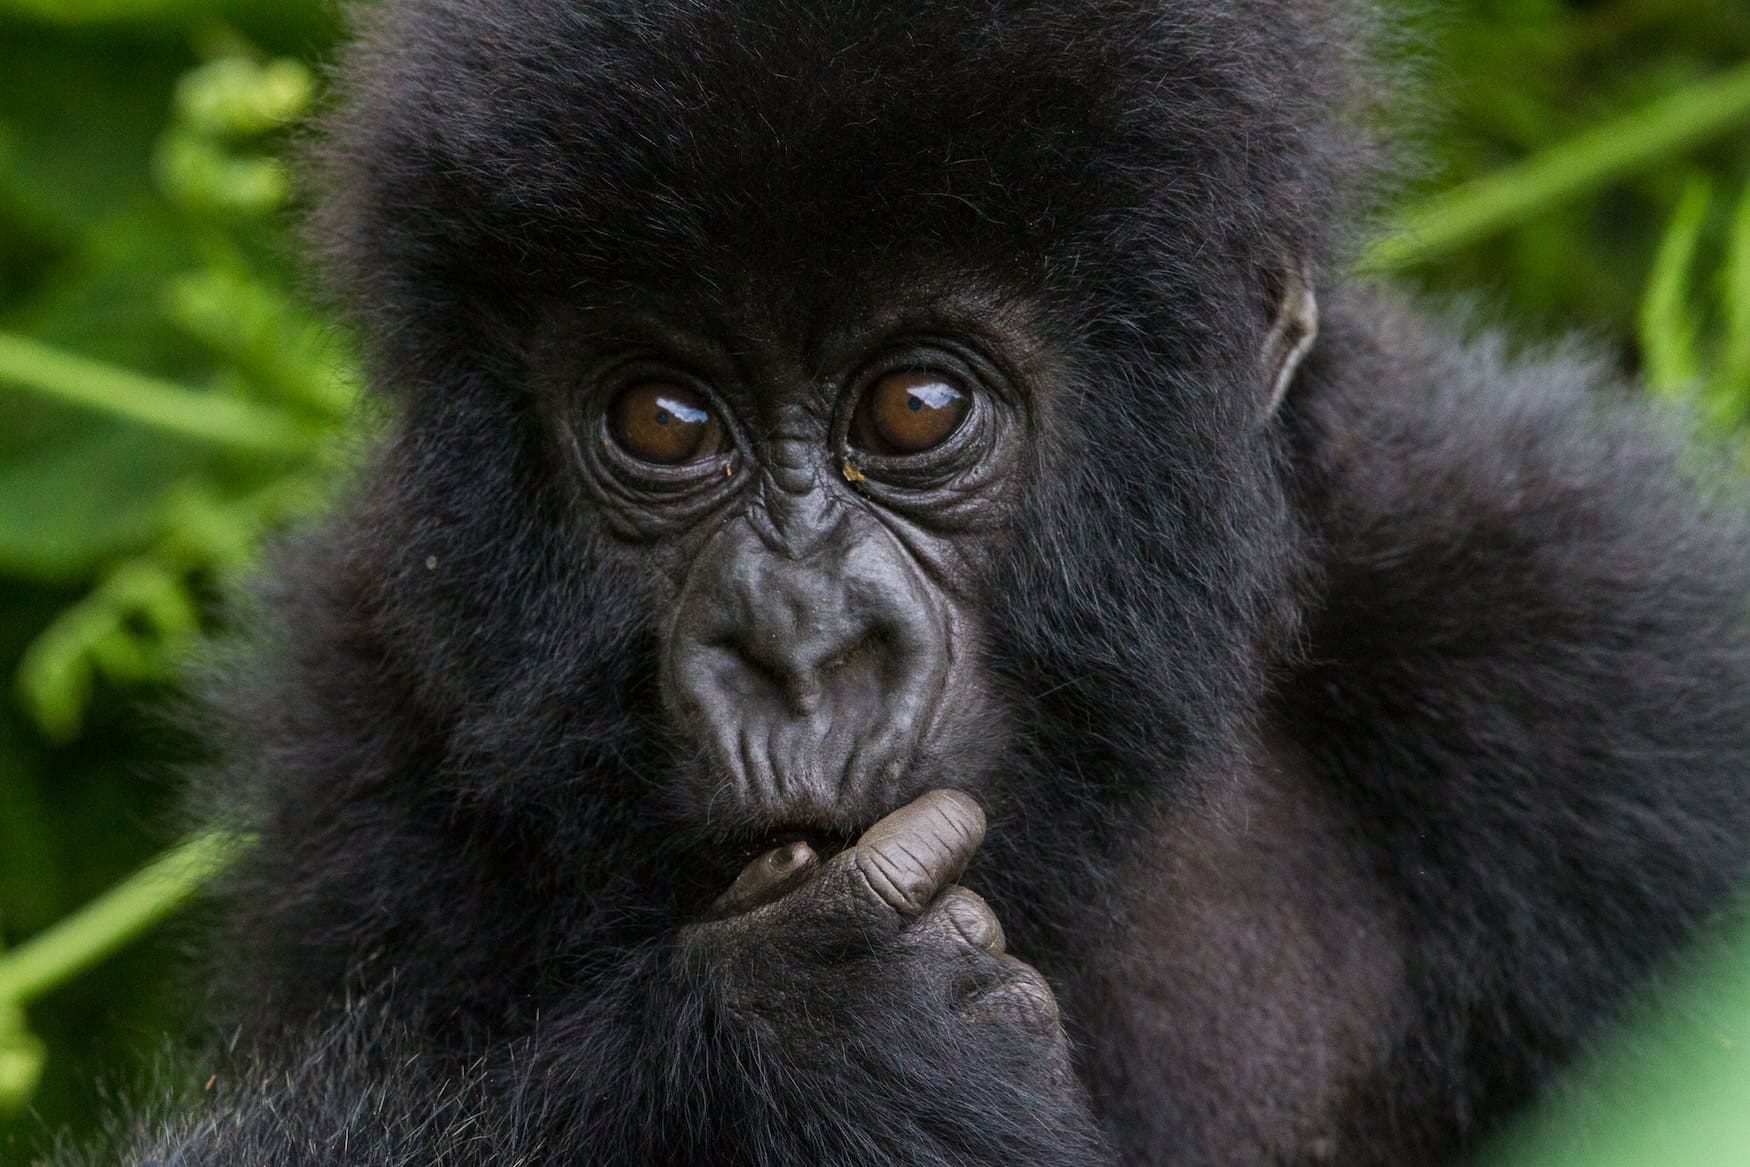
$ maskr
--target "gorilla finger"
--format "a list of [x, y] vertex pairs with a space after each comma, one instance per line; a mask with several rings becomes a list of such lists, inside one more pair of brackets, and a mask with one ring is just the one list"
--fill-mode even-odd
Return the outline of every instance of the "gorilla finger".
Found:
[[724, 916], [739, 914], [779, 897], [796, 886], [819, 867], [820, 861], [815, 851], [805, 842], [795, 841], [766, 852], [745, 867], [732, 884], [711, 906], [711, 915]]
[[912, 936], [925, 943], [966, 945], [993, 956], [1002, 956], [1005, 950], [1006, 940], [1000, 921], [982, 897], [964, 887], [952, 886], [943, 891], [929, 907], [924, 916], [911, 931]]
[[928, 792], [880, 820], [860, 837], [855, 846], [832, 861], [851, 874], [863, 894], [909, 918], [919, 915], [941, 888], [958, 878], [983, 840], [985, 822], [982, 810], [972, 797], [957, 790], [939, 789]]
[[1054, 993], [1043, 975], [1030, 965], [1012, 956], [1005, 955], [999, 958], [1003, 967], [1000, 976], [992, 986], [978, 993], [963, 1006], [963, 1011], [986, 1016], [1016, 1019], [1041, 1032], [1061, 1030], [1061, 1012]]

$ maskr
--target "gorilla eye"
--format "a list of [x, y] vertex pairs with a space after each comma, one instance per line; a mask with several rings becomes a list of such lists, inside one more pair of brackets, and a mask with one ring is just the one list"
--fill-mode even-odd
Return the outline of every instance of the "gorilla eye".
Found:
[[627, 452], [642, 461], [662, 465], [676, 465], [708, 457], [721, 451], [723, 444], [723, 427], [703, 396], [690, 388], [670, 383], [648, 381], [625, 390], [613, 402], [609, 416], [611, 437]]
[[868, 388], [859, 400], [848, 437], [853, 446], [875, 454], [906, 455], [921, 453], [940, 445], [957, 430], [969, 411], [969, 397], [961, 387], [939, 373], [917, 370], [888, 373]]

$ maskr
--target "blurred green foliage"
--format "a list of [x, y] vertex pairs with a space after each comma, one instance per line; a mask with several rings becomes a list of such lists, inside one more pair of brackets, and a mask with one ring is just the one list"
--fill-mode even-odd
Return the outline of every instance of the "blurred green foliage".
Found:
[[1745, 1108], [1750, 1066], [1750, 933], [1739, 933], [1729, 945], [1711, 954], [1639, 1017], [1596, 1064], [1585, 1067], [1526, 1122], [1503, 1139], [1485, 1162], [1487, 1167], [1729, 1167], [1750, 1163], [1750, 1117]]
[[355, 396], [346, 337], [300, 304], [294, 246], [287, 233], [289, 127], [318, 95], [313, 67], [335, 42], [336, 16], [321, 5], [260, 2], [0, 2], [0, 533], [0, 868], [0, 974], [0, 1162], [22, 1161], [47, 1129], [91, 1127], [104, 1073], [124, 1082], [176, 1032], [183, 1007], [161, 975], [181, 945], [171, 927], [73, 979], [39, 974], [81, 966], [170, 906], [206, 856], [186, 853], [74, 916], [163, 848], [171, 772], [193, 749], [142, 708], [162, 700], [177, 656], [212, 615], [214, 596], [251, 559], [263, 533], [318, 504], [335, 475], [337, 439]]
[[[1421, 63], [1425, 156], [1430, 164], [1410, 190], [1412, 200], [1435, 197], [1508, 169], [1538, 162], [1602, 126], [1617, 126], [1678, 96], [1712, 85], [1750, 65], [1750, 5], [1744, 0], [1469, 0], [1430, 7], [1422, 37], [1409, 37]], [[1579, 327], [1621, 344], [1629, 360], [1637, 312], [1659, 236], [1691, 175], [1710, 175], [1724, 187], [1740, 186], [1750, 172], [1750, 125], [1740, 116], [1676, 150], [1607, 173], [1608, 185], [1587, 185], [1583, 196], [1535, 207], [1503, 229], [1409, 273], [1422, 287], [1478, 294], [1518, 331], [1540, 337]], [[1709, 224], [1708, 243], [1717, 248], [1725, 225], [1717, 218]]]
[[[47, 1129], [90, 1129], [104, 1106], [103, 1075], [125, 1084], [177, 1029], [185, 1007], [162, 974], [179, 947], [174, 925], [86, 967], [169, 909], [218, 858], [212, 840], [172, 854], [140, 880], [121, 882], [167, 844], [168, 773], [196, 750], [139, 709], [165, 697], [177, 657], [215, 617], [214, 600], [271, 531], [321, 503], [358, 417], [347, 339], [302, 301], [289, 213], [288, 127], [317, 100], [319, 67], [339, 32], [332, 8], [305, 0], [0, 0], [0, 674], [11, 677], [0, 710], [0, 1162], [21, 1162]], [[1694, 404], [1721, 439], [1741, 444], [1750, 412], [1750, 0], [1474, 0], [1414, 17], [1406, 43], [1427, 85], [1425, 172], [1368, 262], [1432, 293], [1475, 293], [1530, 339], [1585, 328], [1660, 394]], [[1563, 1109], [1515, 1145], [1523, 1162], [1643, 1163], [1750, 1160], [1750, 1126], [1730, 1087], [1750, 1078], [1750, 962], [1725, 959], [1707, 991], [1670, 1008], [1683, 1016], [1596, 1070], [1597, 1096], [1638, 1101], [1598, 1113]], [[1687, 1113], [1665, 1095], [1697, 1081]]]

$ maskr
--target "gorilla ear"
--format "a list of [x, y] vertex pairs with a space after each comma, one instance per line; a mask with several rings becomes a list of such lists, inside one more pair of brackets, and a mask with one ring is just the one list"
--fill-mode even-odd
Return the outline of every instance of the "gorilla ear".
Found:
[[1318, 333], [1318, 308], [1308, 269], [1303, 263], [1284, 268], [1274, 319], [1261, 349], [1260, 360], [1270, 392], [1259, 420], [1267, 420], [1279, 407], [1302, 361], [1311, 349]]

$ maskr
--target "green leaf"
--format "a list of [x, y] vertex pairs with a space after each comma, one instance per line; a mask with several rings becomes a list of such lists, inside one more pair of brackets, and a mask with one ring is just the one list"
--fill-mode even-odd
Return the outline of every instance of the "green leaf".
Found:
[[182, 217], [154, 195], [140, 197], [73, 241], [0, 319], [0, 330], [30, 337], [35, 341], [173, 380], [203, 381], [212, 365], [165, 324], [156, 290], [165, 282], [200, 262]]
[[46, 1060], [46, 1050], [42, 1042], [28, 1031], [22, 1009], [0, 1001], [0, 1114], [16, 1112], [23, 1109], [36, 1091]]
[[1704, 178], [1694, 177], [1687, 184], [1658, 250], [1639, 314], [1638, 331], [1646, 384], [1653, 393], [1671, 397], [1693, 388], [1703, 365], [1698, 345], [1702, 322], [1700, 310], [1692, 305], [1690, 297], [1692, 271], [1712, 201], [1711, 186]]
[[0, 0], [0, 14], [19, 16], [46, 23], [72, 26], [139, 22], [178, 23], [213, 15], [220, 5], [214, 0]]
[[330, 420], [346, 416], [357, 398], [357, 386], [348, 351], [334, 325], [316, 319], [288, 297], [265, 284], [260, 277], [231, 268], [215, 268], [175, 280], [167, 292], [167, 311], [176, 323], [278, 398]]
[[239, 156], [219, 146], [209, 138], [186, 132], [172, 132], [164, 136], [155, 155], [155, 171], [160, 186], [176, 204], [199, 214], [263, 217], [283, 208], [290, 195], [290, 180], [284, 165], [275, 158]]
[[246, 56], [230, 54], [187, 73], [176, 85], [177, 114], [190, 129], [214, 137], [250, 137], [283, 127], [306, 112], [315, 94], [314, 74], [301, 62], [287, 58], [261, 63]]
[[1725, 319], [1725, 345], [1722, 357], [1722, 373], [1726, 380], [1750, 396], [1750, 182], [1747, 182], [1736, 206], [1728, 238], [1725, 263], [1721, 275], [1721, 298]]
[[161, 856], [121, 884], [115, 886], [67, 918], [0, 958], [0, 1007], [23, 1005], [98, 961], [157, 923], [233, 862], [250, 837], [216, 832], [191, 838]]
[[[20, 739], [25, 727], [18, 718], [0, 716], [0, 926], [0, 948], [8, 929], [41, 927], [61, 913], [66, 897], [61, 832], [67, 813], [64, 805], [44, 798], [44, 791], [51, 783], [40, 769], [40, 751], [24, 749]], [[64, 792], [64, 773], [56, 772], [52, 784], [57, 793]]]
[[[0, 0], [0, 104], [14, 133], [8, 167], [0, 176], [7, 197], [44, 221], [70, 233], [88, 229], [152, 191], [149, 160], [154, 139], [169, 118], [170, 95], [176, 79], [192, 60], [181, 35], [121, 37], [98, 34], [71, 35], [5, 18], [5, 0]], [[76, 6], [59, 0], [43, 0], [42, 7], [66, 11]]]
[[102, 562], [141, 551], [160, 529], [165, 490], [203, 468], [210, 460], [209, 451], [138, 428], [108, 422], [87, 424], [73, 437], [22, 455], [0, 459], [0, 572], [48, 582], [65, 582], [88, 577]]
[[100, 672], [122, 683], [167, 677], [177, 654], [189, 643], [198, 627], [198, 613], [178, 567], [152, 555], [124, 562], [111, 571], [87, 597], [63, 611], [27, 648], [18, 668], [17, 685], [23, 704], [46, 735], [56, 741], [69, 741], [78, 734], [96, 677]]
[[203, 21], [237, 22], [252, 29], [258, 26], [298, 40], [314, 33], [331, 34], [333, 5], [309, 0], [0, 0], [0, 16], [20, 17], [49, 25], [71, 28], [114, 26], [161, 26], [179, 30]]

